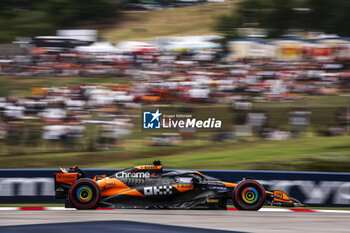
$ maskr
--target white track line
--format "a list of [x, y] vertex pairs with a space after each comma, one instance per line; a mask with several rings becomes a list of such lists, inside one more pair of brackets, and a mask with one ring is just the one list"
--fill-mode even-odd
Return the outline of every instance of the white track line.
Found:
[[267, 212], [289, 212], [292, 210], [288, 209], [276, 208], [262, 208], [258, 211]]
[[3, 211], [15, 210], [19, 210], [18, 207], [0, 207], [0, 210]]
[[45, 207], [45, 210], [76, 210], [74, 208], [70, 208], [60, 207]]
[[316, 212], [332, 213], [346, 213], [350, 214], [350, 211], [346, 210], [323, 210], [319, 209], [321, 210], [316, 210]]

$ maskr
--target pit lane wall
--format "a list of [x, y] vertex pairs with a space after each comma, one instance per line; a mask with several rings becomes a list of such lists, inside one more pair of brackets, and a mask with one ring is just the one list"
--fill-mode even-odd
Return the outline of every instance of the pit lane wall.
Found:
[[[267, 190], [282, 190], [291, 196], [296, 198], [309, 206], [350, 206], [350, 173], [327, 173], [305, 172], [288, 172], [266, 171], [246, 171], [198, 170], [204, 174], [217, 178], [223, 181], [232, 182], [237, 182], [246, 177], [253, 177], [262, 183]], [[60, 203], [63, 201], [54, 199], [54, 182], [53, 173], [60, 171], [53, 169], [0, 169], [0, 203]], [[112, 173], [119, 170], [101, 169], [86, 169], [87, 175], [92, 178], [95, 175]]]

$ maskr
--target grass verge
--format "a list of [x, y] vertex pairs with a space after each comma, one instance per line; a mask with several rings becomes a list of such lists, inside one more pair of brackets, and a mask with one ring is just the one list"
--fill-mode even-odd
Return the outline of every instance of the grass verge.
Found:
[[198, 141], [196, 145], [190, 145], [174, 147], [156, 147], [140, 146], [117, 151], [61, 153], [59, 154], [54, 153], [33, 155], [7, 156], [0, 157], [1, 168], [56, 168], [60, 166], [70, 166], [77, 164], [84, 168], [123, 168], [133, 166], [139, 164], [149, 164], [154, 160], [158, 159], [162, 160], [165, 168], [178, 169], [214, 169], [271, 170], [304, 171], [315, 171], [350, 172], [350, 136], [344, 136], [342, 137], [317, 137], [294, 139], [283, 141], [230, 142], [218, 143], [214, 143], [202, 141]]
[[172, 36], [195, 35], [215, 35], [218, 33], [212, 29], [217, 17], [224, 14], [229, 14], [241, 0], [229, 0], [224, 2], [208, 3], [185, 7], [173, 8], [150, 11], [127, 11], [123, 12], [122, 18], [116, 22], [113, 27], [110, 26], [102, 31], [102, 37], [111, 42], [118, 42], [128, 40], [148, 41], [160, 36]]

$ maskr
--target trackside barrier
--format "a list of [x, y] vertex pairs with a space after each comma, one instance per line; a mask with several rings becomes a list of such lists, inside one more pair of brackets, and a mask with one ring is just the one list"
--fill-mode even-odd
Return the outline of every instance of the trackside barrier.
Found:
[[[305, 172], [288, 172], [266, 171], [258, 171], [204, 170], [198, 170], [202, 173], [228, 182], [237, 182], [246, 177], [253, 177], [262, 183], [267, 190], [282, 190], [291, 196], [296, 198], [309, 206], [350, 206], [350, 173], [327, 173]], [[60, 203], [63, 201], [54, 199], [54, 184], [53, 173], [58, 172], [60, 170], [52, 169], [0, 169], [0, 203]], [[89, 178], [100, 174], [108, 174], [120, 170], [104, 169], [85, 169]], [[171, 170], [164, 170], [166, 172]]]

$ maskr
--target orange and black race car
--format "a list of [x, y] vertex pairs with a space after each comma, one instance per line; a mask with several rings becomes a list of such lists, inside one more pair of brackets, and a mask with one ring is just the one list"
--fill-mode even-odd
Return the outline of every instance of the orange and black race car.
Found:
[[85, 172], [81, 170], [77, 167], [73, 167], [71, 172], [61, 167], [62, 173], [55, 173], [55, 190], [56, 198], [65, 199], [66, 207], [72, 207], [78, 209], [95, 209], [99, 207], [112, 208], [175, 208], [194, 209], [198, 208], [221, 209], [226, 209], [227, 200], [231, 200], [237, 209], [242, 210], [258, 210], [265, 204], [276, 206], [293, 207], [304, 205], [297, 200], [289, 197], [281, 190], [269, 191], [265, 191], [264, 187], [257, 181], [251, 178], [246, 178], [238, 183], [231, 183], [220, 181], [214, 178], [206, 176], [197, 171], [176, 171], [163, 173], [162, 167], [160, 161], [154, 161], [153, 165], [147, 165], [137, 166], [126, 169], [107, 175], [97, 175], [92, 179], [86, 178]]

